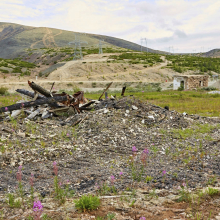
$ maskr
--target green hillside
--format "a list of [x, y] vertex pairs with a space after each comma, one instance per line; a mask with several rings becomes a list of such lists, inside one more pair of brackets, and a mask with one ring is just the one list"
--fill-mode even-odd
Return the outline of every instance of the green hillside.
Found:
[[[53, 48], [62, 47], [74, 47], [74, 45], [68, 43], [75, 40], [75, 36], [76, 32], [44, 27], [33, 27], [16, 24], [0, 22], [0, 58], [15, 58], [21, 56], [25, 56], [28, 54], [27, 49]], [[140, 51], [140, 45], [121, 39], [116, 38], [107, 36], [98, 35], [81, 33], [80, 38], [81, 41], [87, 41], [80, 46], [90, 49], [98, 48], [99, 39], [106, 41], [104, 47], [114, 49], [124, 48], [127, 49]], [[149, 52], [158, 52], [149, 48]], [[147, 48], [143, 47], [143, 51], [147, 51]]]

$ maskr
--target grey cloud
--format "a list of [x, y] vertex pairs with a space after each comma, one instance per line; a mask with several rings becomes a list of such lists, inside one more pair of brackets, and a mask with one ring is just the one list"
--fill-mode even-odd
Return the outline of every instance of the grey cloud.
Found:
[[187, 36], [185, 33], [185, 32], [178, 30], [176, 30], [173, 35], [174, 37], [181, 38], [186, 38]]

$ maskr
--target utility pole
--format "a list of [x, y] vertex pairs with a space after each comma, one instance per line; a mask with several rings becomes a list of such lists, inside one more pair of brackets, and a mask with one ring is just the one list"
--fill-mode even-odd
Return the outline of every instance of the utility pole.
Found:
[[105, 44], [103, 44], [104, 40], [99, 40], [99, 45], [98, 43], [99, 49], [99, 54], [103, 54], [102, 46]]
[[148, 53], [147, 40], [146, 38], [141, 38], [141, 53], [142, 51], [142, 42], [145, 42], [147, 50], [147, 54]]
[[82, 60], [83, 58], [82, 50], [81, 45], [81, 43], [84, 43], [89, 44], [85, 41], [81, 41], [80, 38], [80, 34], [75, 34], [75, 41], [71, 42], [68, 43], [71, 44], [75, 44], [75, 48], [73, 58], [73, 60], [80, 59]]

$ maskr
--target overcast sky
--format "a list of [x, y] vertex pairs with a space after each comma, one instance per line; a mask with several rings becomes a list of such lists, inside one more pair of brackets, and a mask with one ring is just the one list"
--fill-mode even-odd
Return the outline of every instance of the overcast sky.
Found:
[[142, 38], [146, 38], [148, 46], [153, 49], [168, 51], [170, 46], [172, 52], [195, 52], [207, 51], [211, 49], [220, 48], [220, 0], [39, 0], [35, 1], [31, 0], [0, 0], [0, 22], [10, 22], [39, 27], [49, 27], [73, 31], [100, 34], [117, 37], [140, 44]]

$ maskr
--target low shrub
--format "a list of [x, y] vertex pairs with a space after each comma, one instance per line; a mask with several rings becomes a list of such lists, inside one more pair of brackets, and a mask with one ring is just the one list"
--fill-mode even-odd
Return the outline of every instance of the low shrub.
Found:
[[7, 93], [8, 89], [9, 88], [4, 87], [0, 87], [0, 95], [5, 95]]
[[202, 88], [201, 89], [201, 90], [208, 91], [213, 91], [218, 89], [214, 87], [204, 87]]
[[87, 210], [92, 210], [97, 209], [100, 205], [100, 200], [97, 196], [91, 195], [82, 195], [82, 197], [80, 199], [76, 200], [74, 200], [75, 206], [78, 209], [83, 211], [84, 213]]
[[0, 72], [5, 73], [9, 73], [9, 71], [4, 69], [0, 69]]

